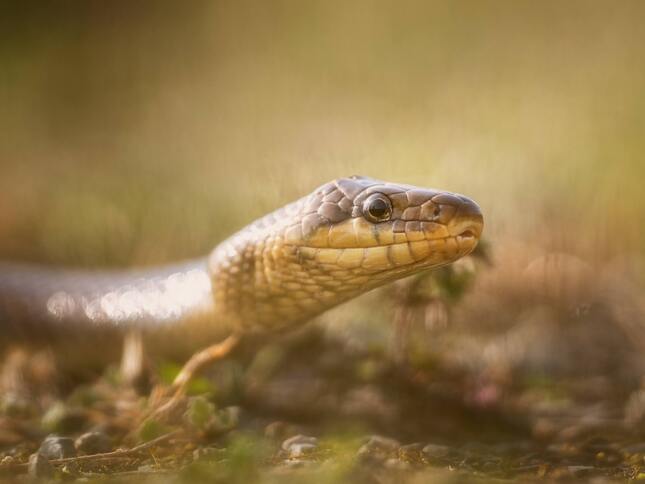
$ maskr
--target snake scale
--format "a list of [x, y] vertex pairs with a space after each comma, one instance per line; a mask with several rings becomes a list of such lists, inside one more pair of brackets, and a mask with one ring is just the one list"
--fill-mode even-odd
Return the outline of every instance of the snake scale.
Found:
[[381, 181], [365, 177], [354, 176], [334, 180], [319, 187], [310, 194], [252, 223], [215, 247], [209, 257], [151, 270], [91, 271], [52, 269], [13, 263], [0, 263], [0, 328], [4, 337], [32, 333], [40, 329], [103, 327], [156, 327], [184, 322], [199, 318], [218, 324], [223, 321], [237, 332], [271, 331], [292, 327], [366, 291], [411, 274], [450, 263], [471, 252], [477, 244], [483, 228], [483, 217], [478, 205], [467, 197], [449, 192]]

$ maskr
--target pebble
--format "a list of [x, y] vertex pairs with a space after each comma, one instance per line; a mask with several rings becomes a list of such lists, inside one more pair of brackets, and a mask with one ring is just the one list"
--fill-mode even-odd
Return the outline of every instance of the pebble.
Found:
[[76, 450], [85, 454], [94, 454], [110, 452], [113, 448], [112, 439], [104, 433], [99, 431], [92, 431], [81, 435], [76, 439], [75, 444]]
[[421, 452], [425, 446], [424, 445], [424, 444], [419, 442], [416, 442], [412, 443], [400, 446], [400, 451], [405, 452]]
[[38, 453], [48, 460], [67, 458], [76, 456], [76, 451], [73, 439], [67, 437], [63, 437], [55, 435], [50, 435], [44, 439], [39, 448]]
[[282, 444], [282, 449], [288, 453], [289, 457], [296, 458], [314, 452], [318, 446], [318, 439], [315, 437], [302, 435], [300, 434], [285, 440]]
[[625, 452], [629, 454], [645, 454], [645, 442], [641, 442], [643, 443], [640, 443], [628, 446], [622, 449]]
[[379, 460], [383, 460], [388, 459], [389, 455], [397, 451], [401, 446], [399, 441], [389, 438], [377, 435], [374, 435], [369, 437], [365, 444], [360, 447], [356, 455], [361, 458], [373, 458]]
[[592, 466], [578, 465], [576, 466], [572, 465], [567, 467], [567, 470], [575, 477], [580, 477], [587, 476], [595, 470], [596, 469]]
[[78, 466], [74, 463], [69, 463], [61, 467], [60, 471], [61, 473], [61, 477], [64, 479], [72, 479], [78, 477], [79, 473], [78, 472]]
[[28, 475], [33, 478], [48, 478], [53, 476], [54, 472], [54, 468], [49, 462], [47, 458], [37, 452], [33, 454], [29, 457], [28, 468]]
[[223, 449], [215, 447], [203, 447], [193, 450], [193, 460], [214, 460], [221, 457], [226, 452]]
[[403, 445], [398, 449], [401, 456], [414, 456], [420, 454], [424, 448], [424, 444], [420, 443], [412, 443], [410, 444]]
[[301, 457], [307, 454], [310, 454], [316, 450], [317, 446], [313, 444], [301, 443], [303, 444], [293, 444], [290, 448], [289, 452], [289, 456], [293, 458]]
[[281, 464], [281, 468], [282, 467], [286, 469], [297, 469], [305, 467], [305, 461], [299, 460], [287, 460]]
[[384, 467], [385, 467], [392, 470], [407, 470], [411, 467], [408, 463], [397, 458], [388, 458], [384, 463]]
[[394, 439], [382, 436], [376, 435], [371, 435], [368, 439], [364, 446], [371, 450], [377, 450], [375, 449], [383, 450], [391, 452], [398, 450], [401, 446], [400, 442]]
[[430, 443], [423, 447], [422, 452], [428, 457], [438, 459], [444, 458], [448, 456], [451, 451], [449, 447], [441, 445], [433, 444]]
[[[274, 466], [269, 472], [278, 477], [288, 477], [288, 479], [284, 479], [285, 482], [303, 482], [297, 479], [295, 481], [291, 478], [294, 476], [293, 472], [299, 473], [305, 470], [312, 471], [316, 471], [321, 469], [321, 464], [313, 460], [297, 459], [288, 459]], [[284, 481], [281, 478], [274, 482], [282, 482]]]

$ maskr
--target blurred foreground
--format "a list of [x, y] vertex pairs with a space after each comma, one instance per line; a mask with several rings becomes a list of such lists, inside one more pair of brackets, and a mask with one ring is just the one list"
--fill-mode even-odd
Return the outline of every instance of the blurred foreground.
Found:
[[[334, 310], [299, 333], [253, 343], [199, 381], [175, 426], [133, 428], [152, 383], [168, 381], [186, 352], [152, 354], [137, 394], [117, 373], [119, 340], [112, 341], [107, 372], [90, 359], [98, 344], [91, 337], [49, 350], [7, 348], [3, 354], [0, 470], [9, 473], [26, 471], [25, 461], [51, 432], [75, 438], [91, 430], [108, 438], [101, 450], [133, 446], [181, 428], [156, 446], [98, 463], [91, 460], [56, 464], [57, 473], [135, 472], [135, 478], [184, 469], [183, 477], [243, 482], [253, 478], [327, 481], [461, 478], [461, 472], [492, 478], [639, 477], [645, 464], [645, 356], [645, 205], [642, 192], [645, 109], [645, 31], [641, 26], [645, 5], [640, 2], [493, 2], [319, 3], [212, 2], [137, 4], [66, 3], [62, 6], [3, 6], [6, 37], [0, 48], [3, 74], [0, 78], [0, 256], [5, 259], [88, 267], [147, 265], [202, 255], [234, 230], [329, 179], [354, 173], [463, 192], [479, 202], [484, 212], [486, 245], [478, 255], [433, 275], [380, 290]], [[78, 356], [75, 369], [61, 362], [69, 354]], [[317, 438], [284, 443], [298, 434]]]

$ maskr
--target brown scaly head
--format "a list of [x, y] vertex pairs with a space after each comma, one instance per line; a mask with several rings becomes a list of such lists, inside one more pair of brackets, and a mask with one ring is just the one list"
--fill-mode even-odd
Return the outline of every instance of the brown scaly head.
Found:
[[286, 327], [306, 320], [352, 297], [388, 282], [425, 270], [450, 263], [471, 252], [477, 244], [483, 228], [483, 217], [477, 204], [464, 196], [444, 191], [386, 182], [364, 177], [355, 176], [335, 180], [319, 187], [311, 194], [257, 221], [219, 245], [212, 253], [209, 265], [212, 281], [216, 313], [241, 329], [271, 330]]

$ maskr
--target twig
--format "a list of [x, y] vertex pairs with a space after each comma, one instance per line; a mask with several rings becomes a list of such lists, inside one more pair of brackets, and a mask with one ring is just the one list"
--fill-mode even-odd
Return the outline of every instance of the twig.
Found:
[[239, 334], [233, 333], [222, 341], [212, 345], [196, 353], [188, 360], [174, 380], [170, 389], [173, 393], [171, 397], [162, 405], [153, 409], [151, 413], [146, 414], [143, 420], [150, 418], [161, 419], [170, 414], [179, 404], [186, 395], [186, 389], [188, 385], [197, 372], [210, 364], [227, 356], [238, 344], [241, 338]]
[[53, 465], [92, 460], [99, 460], [132, 455], [147, 449], [167, 440], [184, 431], [178, 429], [144, 443], [138, 445], [130, 449], [118, 449], [111, 452], [80, 456], [60, 459], [56, 459], [48, 461]]
[[184, 391], [187, 385], [197, 372], [206, 366], [228, 355], [232, 349], [236, 347], [240, 340], [240, 335], [235, 332], [222, 341], [212, 345], [194, 354], [185, 364], [172, 383], [172, 387], [178, 391]]
[[[48, 460], [51, 465], [60, 465], [72, 463], [110, 459], [130, 456], [141, 452], [167, 440], [183, 432], [183, 430], [179, 429], [138, 445], [129, 449], [118, 449], [114, 451], [66, 458]], [[7, 470], [13, 470], [26, 469], [29, 463], [22, 463], [20, 464], [12, 464], [5, 466], [0, 466], [0, 471]]]

